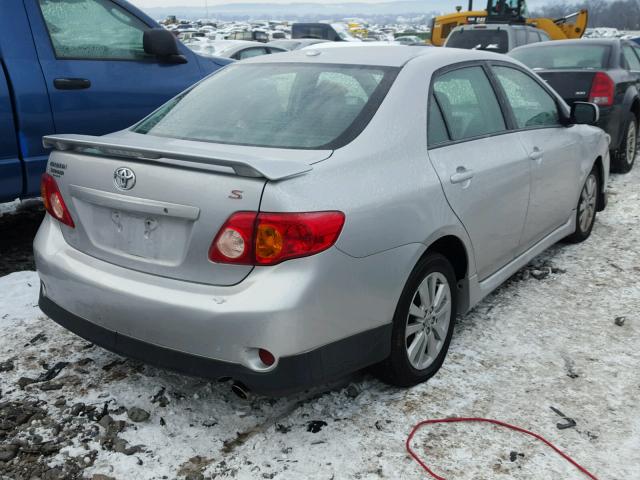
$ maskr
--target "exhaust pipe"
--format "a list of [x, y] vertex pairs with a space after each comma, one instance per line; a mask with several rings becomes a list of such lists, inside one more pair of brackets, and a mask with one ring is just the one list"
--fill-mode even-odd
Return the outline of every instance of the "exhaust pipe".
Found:
[[239, 382], [233, 382], [231, 389], [234, 394], [243, 400], [248, 400], [249, 398], [249, 391], [247, 387], [241, 383]]

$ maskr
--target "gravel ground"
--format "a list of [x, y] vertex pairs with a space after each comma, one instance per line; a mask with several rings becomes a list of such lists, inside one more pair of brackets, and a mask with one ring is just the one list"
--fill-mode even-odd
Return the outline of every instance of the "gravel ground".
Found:
[[[427, 477], [404, 451], [404, 442], [412, 425], [423, 419], [457, 416], [478, 416], [494, 418], [525, 427], [545, 436], [602, 479], [635, 480], [640, 473], [640, 375], [640, 316], [640, 251], [640, 170], [639, 166], [629, 175], [612, 177], [610, 207], [600, 216], [592, 237], [585, 244], [555, 246], [458, 321], [449, 356], [440, 372], [430, 382], [408, 390], [391, 389], [367, 374], [359, 374], [348, 386], [318, 395], [301, 395], [279, 399], [253, 398], [246, 403], [232, 395], [227, 386], [184, 377], [132, 362], [87, 343], [49, 321], [37, 308], [38, 279], [34, 272], [16, 272], [0, 279], [0, 478], [15, 479], [152, 479], [267, 478], [290, 479], [417, 479]], [[586, 479], [549, 449], [518, 434], [485, 425], [461, 424], [425, 428], [416, 435], [413, 446], [435, 470], [449, 479]]]
[[0, 277], [12, 272], [36, 269], [33, 260], [32, 241], [44, 215], [44, 209], [41, 202], [37, 200], [31, 200], [20, 203], [16, 202], [5, 204], [0, 204]]

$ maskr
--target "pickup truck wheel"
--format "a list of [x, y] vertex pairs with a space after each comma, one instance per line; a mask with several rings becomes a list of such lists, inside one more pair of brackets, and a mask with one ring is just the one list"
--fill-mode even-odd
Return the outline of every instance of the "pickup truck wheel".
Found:
[[388, 359], [378, 366], [378, 371], [382, 379], [388, 383], [402, 387], [408, 387], [424, 382], [433, 376], [439, 370], [445, 359], [452, 336], [456, 314], [456, 305], [457, 295], [455, 274], [450, 262], [442, 255], [434, 253], [423, 258], [414, 269], [404, 289], [395, 312], [393, 323], [391, 353]]
[[625, 133], [619, 149], [617, 150], [612, 158], [611, 170], [616, 173], [628, 173], [633, 167], [637, 153], [638, 134], [637, 123], [637, 119], [633, 113], [628, 113], [628, 119], [625, 125]]
[[576, 217], [576, 230], [564, 240], [569, 243], [579, 243], [584, 241], [590, 237], [595, 222], [597, 209], [597, 201], [599, 194], [600, 186], [597, 168], [595, 165], [585, 181], [578, 203]]

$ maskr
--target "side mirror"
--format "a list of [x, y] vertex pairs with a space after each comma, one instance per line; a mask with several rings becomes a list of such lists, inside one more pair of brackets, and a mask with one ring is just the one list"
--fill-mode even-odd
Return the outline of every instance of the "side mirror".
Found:
[[170, 31], [161, 28], [144, 31], [143, 38], [143, 46], [145, 53], [156, 56], [161, 62], [165, 63], [182, 64], [187, 63], [187, 59], [180, 54], [176, 38]]
[[600, 119], [599, 108], [596, 104], [585, 102], [575, 102], [571, 109], [571, 124], [580, 124], [595, 125]]

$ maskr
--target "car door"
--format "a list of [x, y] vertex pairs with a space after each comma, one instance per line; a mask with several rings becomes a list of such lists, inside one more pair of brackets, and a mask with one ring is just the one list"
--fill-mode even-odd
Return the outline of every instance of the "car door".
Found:
[[557, 99], [536, 79], [530, 74], [511, 65], [499, 65], [493, 64], [492, 70], [510, 108], [513, 119], [518, 130], [518, 137], [528, 156], [531, 167], [531, 189], [529, 207], [519, 253], [526, 250], [546, 236], [569, 221], [578, 199], [578, 180], [580, 176], [580, 138], [577, 132], [562, 125]]
[[114, 0], [75, 0], [71, 2], [61, 2], [54, 0], [25, 0], [40, 62], [45, 78], [57, 133], [103, 134], [128, 127], [201, 78], [202, 74], [194, 54], [181, 44], [179, 49], [189, 60], [184, 64], [160, 63], [157, 58], [146, 55], [143, 48], [143, 32], [153, 27]]
[[9, 88], [5, 76], [4, 71], [0, 68], [0, 203], [4, 201], [12, 200], [22, 194], [23, 184], [22, 167], [18, 151], [18, 146], [12, 105]]
[[484, 65], [473, 64], [442, 71], [434, 77], [430, 94], [428, 128], [429, 158], [439, 177], [447, 200], [467, 231], [472, 242], [475, 255], [478, 277], [483, 280], [513, 260], [521, 237], [529, 199], [530, 162], [516, 134], [510, 131]]

